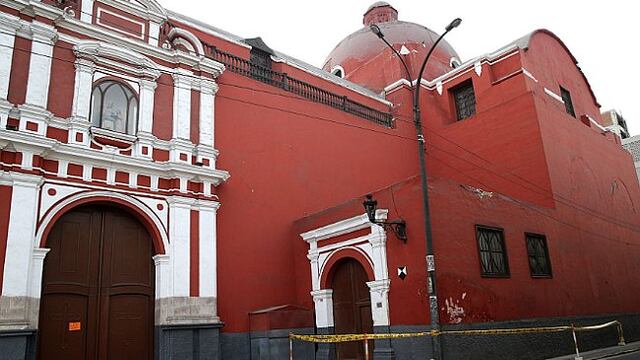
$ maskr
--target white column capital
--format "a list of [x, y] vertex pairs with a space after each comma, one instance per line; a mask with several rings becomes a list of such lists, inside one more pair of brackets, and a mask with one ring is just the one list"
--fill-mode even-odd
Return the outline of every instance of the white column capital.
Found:
[[206, 79], [207, 78], [202, 78], [200, 82], [200, 91], [204, 94], [211, 95], [215, 95], [219, 89], [219, 87], [215, 81]]
[[77, 58], [75, 62], [75, 67], [76, 71], [81, 72], [88, 73], [92, 75], [95, 71], [95, 63], [92, 61], [88, 59], [82, 58]]
[[0, 13], [0, 31], [6, 33], [11, 33], [13, 36], [21, 26], [21, 21], [19, 17], [5, 13]]
[[191, 209], [196, 203], [196, 199], [178, 196], [171, 196], [166, 198], [166, 200], [170, 207], [175, 208], [182, 208]]
[[216, 201], [202, 200], [200, 199], [195, 202], [194, 206], [197, 210], [202, 211], [213, 212], [217, 212], [220, 206], [220, 203]]
[[188, 89], [192, 89], [194, 81], [193, 75], [194, 76], [192, 72], [178, 68], [177, 72], [172, 74], [172, 77], [174, 82], [174, 86], [179, 88]]
[[30, 188], [38, 188], [42, 185], [43, 181], [43, 176], [22, 173], [14, 172], [9, 172], [9, 176], [14, 186], [18, 186]]
[[48, 44], [52, 45], [56, 42], [58, 37], [56, 29], [52, 26], [38, 21], [33, 21], [30, 26], [32, 37], [34, 41], [45, 42]]
[[157, 83], [155, 80], [145, 79], [144, 78], [139, 80], [139, 84], [142, 90], [149, 90], [154, 91], [157, 87]]

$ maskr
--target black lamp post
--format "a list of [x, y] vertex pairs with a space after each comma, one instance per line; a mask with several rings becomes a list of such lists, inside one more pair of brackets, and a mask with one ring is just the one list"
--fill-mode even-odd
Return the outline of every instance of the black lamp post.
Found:
[[[425, 155], [425, 142], [420, 115], [419, 93], [420, 89], [420, 83], [427, 63], [434, 50], [438, 44], [448, 32], [460, 25], [462, 19], [456, 18], [445, 28], [445, 32], [434, 42], [423, 61], [415, 83], [415, 85], [408, 67], [402, 56], [398, 52], [385, 38], [380, 28], [375, 23], [370, 26], [371, 31], [383, 41], [398, 57], [403, 65], [409, 79], [413, 92], [413, 108], [414, 122], [418, 143], [421, 183], [424, 214], [423, 212], [426, 252], [426, 257], [429, 303], [431, 326], [432, 330], [440, 330], [437, 295], [435, 259], [434, 255], [431, 224], [427, 182], [427, 173]], [[431, 336], [432, 344], [433, 358], [437, 360], [441, 359], [441, 352], [439, 336]]]

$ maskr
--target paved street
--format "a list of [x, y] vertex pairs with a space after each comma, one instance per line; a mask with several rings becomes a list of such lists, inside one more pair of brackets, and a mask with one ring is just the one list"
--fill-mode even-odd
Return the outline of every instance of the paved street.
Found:
[[[640, 359], [640, 342], [634, 342], [623, 346], [618, 346], [595, 350], [593, 351], [581, 353], [582, 359], [585, 360], [610, 359], [623, 360], [621, 359], [627, 360]], [[575, 360], [575, 354], [574, 354], [564, 356], [555, 358], [549, 360]]]

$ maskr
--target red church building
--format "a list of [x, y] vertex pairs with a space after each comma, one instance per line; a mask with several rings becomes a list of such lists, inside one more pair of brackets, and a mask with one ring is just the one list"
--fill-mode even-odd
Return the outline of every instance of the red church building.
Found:
[[[400, 21], [396, 9], [384, 2], [374, 3], [364, 14], [363, 27], [338, 43], [321, 70], [272, 49], [259, 38], [244, 39], [204, 23], [166, 10], [154, 0], [0, 0], [0, 351], [3, 359], [285, 359], [288, 355], [288, 334], [422, 332], [431, 329], [430, 301], [437, 307], [441, 329], [484, 329], [596, 323], [616, 319], [623, 323], [627, 340], [640, 339], [640, 285], [635, 279], [640, 260], [639, 187], [631, 155], [621, 147], [619, 136], [604, 128], [595, 94], [565, 44], [549, 30], [537, 30], [493, 52], [464, 61], [445, 40], [437, 46], [421, 80], [415, 81], [422, 60], [439, 35], [421, 25]], [[573, 342], [568, 333], [441, 337], [442, 358], [536, 359], [572, 352]], [[430, 296], [418, 148], [411, 106], [414, 89], [419, 86], [425, 140], [432, 239], [437, 268], [436, 297]], [[433, 351], [430, 337], [375, 341], [375, 359], [425, 359]], [[362, 359], [362, 344], [317, 345], [295, 342], [294, 355], [301, 359]], [[580, 335], [585, 348], [616, 344], [615, 329]], [[369, 193], [379, 206], [371, 220], [362, 205]], [[377, 225], [370, 220], [405, 223], [401, 231]], [[397, 54], [369, 29], [376, 24]], [[398, 55], [408, 64], [408, 77]]]

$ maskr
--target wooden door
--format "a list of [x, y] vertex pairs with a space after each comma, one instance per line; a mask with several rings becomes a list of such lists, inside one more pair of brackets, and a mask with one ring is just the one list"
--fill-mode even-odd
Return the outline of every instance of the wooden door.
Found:
[[[368, 280], [366, 272], [359, 262], [353, 259], [347, 259], [338, 264], [333, 276], [332, 283], [334, 307], [334, 322], [336, 334], [361, 333], [372, 333], [373, 329], [369, 288], [366, 283]], [[337, 356], [338, 360], [364, 359], [364, 346], [363, 342], [347, 342], [336, 344]], [[373, 351], [373, 342], [370, 342], [370, 350]]]
[[46, 243], [51, 250], [45, 259], [40, 313], [38, 358], [45, 359], [153, 359], [154, 274], [152, 242], [147, 232], [137, 220], [124, 211], [105, 207], [86, 207], [64, 214], [53, 227]]

